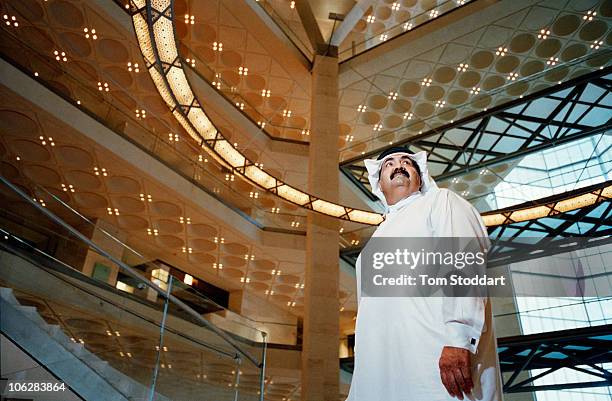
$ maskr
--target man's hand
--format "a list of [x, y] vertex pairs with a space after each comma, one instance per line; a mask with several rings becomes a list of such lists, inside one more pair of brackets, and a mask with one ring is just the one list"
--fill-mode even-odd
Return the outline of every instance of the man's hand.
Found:
[[442, 351], [439, 362], [440, 374], [442, 382], [450, 395], [456, 397], [460, 400], [464, 398], [463, 393], [470, 394], [472, 390], [473, 386], [471, 371], [471, 364], [470, 353], [467, 349], [445, 346]]

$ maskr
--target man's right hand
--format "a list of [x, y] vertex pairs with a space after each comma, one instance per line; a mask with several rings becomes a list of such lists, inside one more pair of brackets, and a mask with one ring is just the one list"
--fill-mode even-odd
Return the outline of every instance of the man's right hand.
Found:
[[440, 374], [442, 382], [450, 395], [463, 401], [464, 394], [470, 394], [472, 390], [473, 386], [471, 371], [471, 362], [470, 353], [467, 349], [445, 346], [442, 351], [439, 361]]

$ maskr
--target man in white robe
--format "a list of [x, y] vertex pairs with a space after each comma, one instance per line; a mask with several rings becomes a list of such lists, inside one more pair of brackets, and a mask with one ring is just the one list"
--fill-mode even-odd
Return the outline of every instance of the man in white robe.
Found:
[[[476, 401], [502, 401], [500, 374], [490, 304], [486, 298], [462, 297], [361, 297], [361, 254], [356, 263], [358, 298], [358, 310], [355, 335], [355, 363], [351, 386], [347, 401], [448, 401], [465, 398]], [[380, 155], [378, 160], [365, 160], [372, 191], [386, 206], [385, 218], [372, 237], [449, 237], [476, 238], [483, 249], [489, 246], [486, 228], [477, 210], [465, 200], [449, 190], [438, 188], [428, 172], [425, 152], [413, 154], [405, 148], [391, 148]]]

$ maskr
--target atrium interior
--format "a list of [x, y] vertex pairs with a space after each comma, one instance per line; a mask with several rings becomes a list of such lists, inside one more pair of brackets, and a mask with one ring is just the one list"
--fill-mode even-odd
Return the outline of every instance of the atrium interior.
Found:
[[[345, 401], [355, 366], [355, 328], [358, 310], [356, 260], [386, 215], [385, 206], [375, 197], [364, 162], [396, 145], [427, 154], [429, 173], [439, 187], [451, 190], [477, 208], [491, 241], [489, 265], [509, 269], [513, 284], [513, 296], [490, 298], [505, 401], [608, 401], [612, 395], [612, 0], [2, 0], [0, 56], [0, 395], [7, 400]], [[19, 383], [52, 383], [51, 390], [26, 391]], [[542, 296], [561, 281], [571, 296]]]

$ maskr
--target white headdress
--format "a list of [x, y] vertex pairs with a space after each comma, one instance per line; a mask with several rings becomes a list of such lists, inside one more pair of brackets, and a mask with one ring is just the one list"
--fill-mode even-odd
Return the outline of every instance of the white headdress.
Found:
[[407, 155], [418, 164], [421, 174], [421, 181], [422, 183], [420, 191], [423, 195], [432, 190], [437, 190], [438, 188], [435, 182], [429, 175], [427, 164], [427, 155], [425, 151], [422, 151], [415, 154], [404, 152], [400, 152], [392, 153], [379, 160], [373, 159], [368, 159], [364, 160], [365, 166], [368, 172], [368, 178], [373, 194], [377, 196], [382, 202], [386, 210], [388, 210], [388, 205], [380, 186], [380, 171], [384, 161], [390, 156], [399, 153], [403, 153]]

